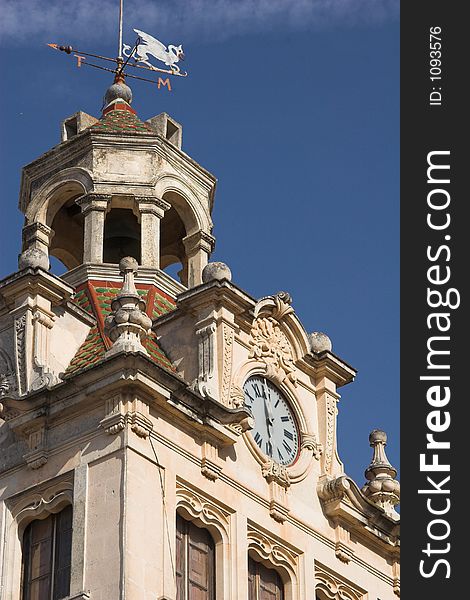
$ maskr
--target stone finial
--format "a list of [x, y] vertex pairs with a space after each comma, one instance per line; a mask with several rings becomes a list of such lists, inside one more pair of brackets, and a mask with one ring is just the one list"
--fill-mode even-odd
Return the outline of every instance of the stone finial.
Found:
[[332, 352], [332, 343], [329, 337], [325, 333], [321, 332], [313, 332], [308, 335], [311, 350], [315, 353], [319, 353], [325, 351]]
[[138, 262], [133, 257], [124, 257], [119, 264], [120, 271], [124, 278], [124, 282], [120, 292], [112, 302], [111, 307], [112, 311], [105, 320], [105, 333], [114, 343], [105, 355], [109, 356], [121, 352], [140, 352], [148, 354], [141, 342], [150, 332], [152, 322], [145, 312], [146, 304], [137, 293], [134, 281], [134, 276], [138, 269]]
[[225, 279], [231, 282], [232, 276], [230, 268], [226, 264], [222, 262], [209, 262], [204, 268], [202, 272], [202, 278], [203, 284], [213, 280], [221, 280]]
[[44, 270], [48, 271], [50, 266], [49, 259], [47, 254], [41, 250], [37, 248], [30, 247], [20, 254], [18, 260], [18, 266], [20, 270], [28, 268], [40, 268]]
[[361, 490], [370, 501], [384, 509], [387, 514], [392, 517], [397, 516], [394, 506], [398, 504], [400, 500], [400, 484], [395, 478], [397, 474], [396, 470], [388, 461], [385, 451], [387, 436], [385, 432], [380, 430], [373, 430], [369, 436], [370, 445], [373, 449], [373, 457], [371, 462], [365, 471], [365, 476], [368, 481]]

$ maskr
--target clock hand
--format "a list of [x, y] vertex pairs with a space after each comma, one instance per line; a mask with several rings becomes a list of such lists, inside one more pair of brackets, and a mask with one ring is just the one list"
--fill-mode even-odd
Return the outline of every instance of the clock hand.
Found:
[[271, 400], [270, 393], [269, 389], [266, 383], [266, 379], [264, 377], [264, 384], [265, 392], [265, 405], [267, 413], [268, 420], [272, 426], [274, 419]]

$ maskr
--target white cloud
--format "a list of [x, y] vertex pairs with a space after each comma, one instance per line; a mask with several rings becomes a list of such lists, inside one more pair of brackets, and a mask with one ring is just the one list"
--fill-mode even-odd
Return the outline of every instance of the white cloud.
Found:
[[[396, 17], [399, 10], [399, 0], [124, 0], [126, 32], [136, 27], [152, 33], [164, 41], [176, 39], [206, 42], [216, 41], [238, 35], [279, 30], [295, 31], [339, 24], [343, 25], [372, 24]], [[0, 0], [0, 42], [4, 45], [29, 46], [41, 41], [89, 40], [116, 36], [119, 0]]]

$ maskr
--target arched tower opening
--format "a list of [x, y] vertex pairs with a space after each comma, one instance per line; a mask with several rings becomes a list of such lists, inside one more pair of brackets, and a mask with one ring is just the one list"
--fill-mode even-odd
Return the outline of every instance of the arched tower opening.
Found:
[[141, 226], [138, 219], [132, 210], [128, 208], [111, 208], [110, 212], [106, 215], [104, 226], [103, 247], [103, 262], [117, 264], [120, 260], [126, 256], [130, 256], [136, 259], [139, 264], [141, 263]]

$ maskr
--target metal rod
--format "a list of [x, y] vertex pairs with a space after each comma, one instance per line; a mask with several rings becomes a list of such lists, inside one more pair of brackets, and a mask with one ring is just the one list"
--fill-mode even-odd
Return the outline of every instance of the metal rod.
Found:
[[123, 56], [122, 55], [122, 48], [123, 26], [123, 0], [120, 0], [119, 19], [119, 41], [118, 54], [118, 58], [122, 60]]

